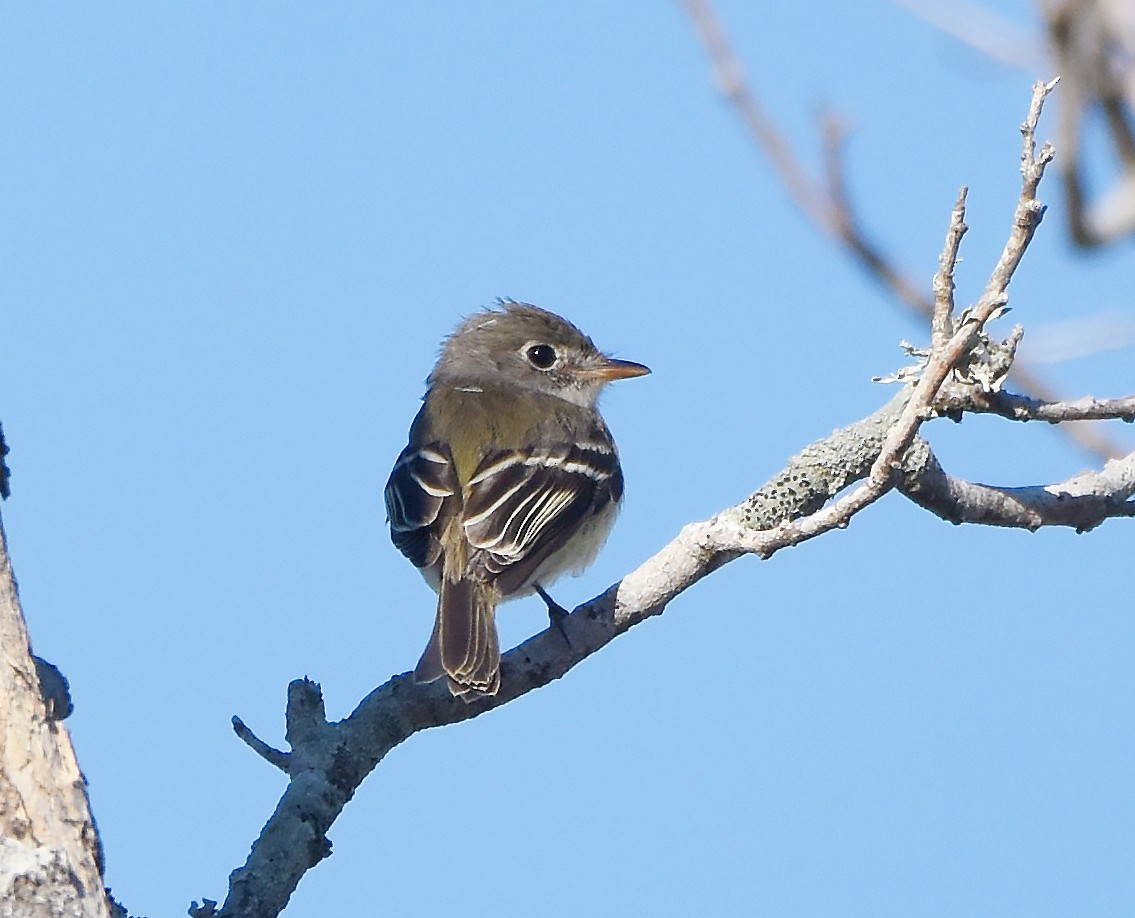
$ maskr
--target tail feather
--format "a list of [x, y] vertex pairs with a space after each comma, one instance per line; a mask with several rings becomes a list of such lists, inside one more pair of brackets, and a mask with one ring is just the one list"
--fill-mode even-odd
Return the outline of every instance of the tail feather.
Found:
[[494, 585], [464, 578], [453, 580], [443, 577], [440, 587], [437, 615], [431, 639], [415, 671], [415, 681], [426, 682], [445, 676], [454, 695], [469, 701], [485, 695], [496, 695], [500, 681], [500, 650], [495, 621], [495, 609], [499, 598]]

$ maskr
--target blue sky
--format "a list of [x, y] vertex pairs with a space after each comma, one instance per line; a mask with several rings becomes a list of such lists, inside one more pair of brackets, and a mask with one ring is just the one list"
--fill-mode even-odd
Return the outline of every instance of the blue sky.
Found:
[[[744, 498], [808, 442], [871, 411], [891, 394], [869, 380], [905, 363], [897, 342], [927, 334], [801, 218], [716, 93], [700, 46], [677, 4], [422, 4], [6, 5], [0, 12], [0, 317], [0, 416], [11, 447], [12, 497], [2, 509], [35, 648], [68, 674], [77, 705], [70, 726], [106, 847], [109, 883], [134, 914], [181, 915], [191, 899], [220, 898], [283, 789], [282, 778], [232, 736], [232, 714], [280, 745], [286, 682], [304, 674], [322, 683], [331, 716], [344, 716], [370, 688], [413, 666], [430, 632], [434, 597], [386, 536], [381, 490], [416, 408], [440, 338], [465, 314], [505, 294], [562, 312], [615, 354], [651, 365], [653, 376], [612, 387], [603, 408], [622, 451], [628, 499], [608, 547], [589, 573], [553, 591], [568, 606], [595, 595], [693, 521]], [[1118, 521], [1088, 535], [953, 528], [892, 497], [837, 532], [770, 560], [732, 563], [558, 682], [474, 722], [413, 737], [370, 776], [330, 833], [336, 853], [302, 880], [289, 916], [406, 913], [903, 915], [1120, 913], [1135, 897], [1129, 853], [1135, 846], [1135, 628], [1129, 599], [1132, 532]], [[722, 4], [719, 11], [755, 86], [811, 167], [818, 163], [814, 113], [827, 106], [850, 118], [849, 181], [869, 226], [905, 269], [928, 285], [958, 186], [972, 186], [958, 299], [975, 298], [1004, 241], [1015, 196], [1020, 124], [1035, 74], [998, 68], [891, 3]], [[1041, 337], [1060, 320], [1115, 312], [1131, 321], [1129, 245], [1089, 258], [1070, 251], [1055, 173], [1041, 191], [1052, 209], [1012, 288], [1014, 318]], [[1050, 430], [972, 417], [926, 431], [953, 473], [997, 484], [1061, 480], [1091, 463]], [[1130, 348], [1045, 366], [1067, 394], [1121, 395], [1133, 390]], [[510, 646], [544, 626], [541, 603], [506, 606], [500, 625]], [[1027, 24], [1031, 5], [1004, 1], [993, 6]]]

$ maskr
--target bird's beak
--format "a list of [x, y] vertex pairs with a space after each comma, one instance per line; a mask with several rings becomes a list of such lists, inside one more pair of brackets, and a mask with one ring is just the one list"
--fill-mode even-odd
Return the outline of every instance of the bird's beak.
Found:
[[646, 366], [640, 363], [612, 358], [603, 356], [599, 363], [585, 370], [586, 375], [606, 381], [637, 377], [649, 374], [651, 370]]

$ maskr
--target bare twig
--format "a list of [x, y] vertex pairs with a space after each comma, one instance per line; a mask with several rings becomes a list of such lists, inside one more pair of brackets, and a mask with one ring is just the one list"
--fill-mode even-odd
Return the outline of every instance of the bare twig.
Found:
[[944, 249], [939, 258], [939, 269], [933, 280], [933, 286], [935, 301], [932, 317], [931, 330], [932, 334], [931, 343], [932, 348], [939, 349], [943, 347], [952, 330], [951, 317], [955, 308], [954, 299], [954, 273], [961, 241], [968, 228], [964, 222], [965, 206], [968, 189], [963, 187], [960, 191], [951, 216], [951, 220]]
[[290, 754], [272, 747], [257, 737], [244, 723], [239, 717], [235, 716], [232, 719], [232, 727], [237, 736], [265, 760], [285, 773], [289, 773], [289, 764]]
[[[935, 300], [925, 294], [922, 284], [911, 280], [865, 230], [847, 193], [842, 153], [845, 133], [830, 117], [823, 122], [823, 146], [826, 182], [823, 187], [804, 170], [787, 140], [764, 111], [757, 96], [751, 88], [709, 0], [684, 0], [684, 4], [710, 59], [717, 82], [755, 144], [768, 157], [791, 198], [818, 227], [836, 239], [866, 271], [914, 313], [932, 320]], [[1060, 430], [1083, 450], [1098, 457], [1113, 458], [1126, 454], [1126, 450], [1092, 429], [1080, 426]], [[1012, 377], [1018, 387], [1038, 399], [1057, 402], [1061, 397], [1024, 360], [1015, 361]]]
[[765, 113], [745, 80], [739, 60], [732, 52], [724, 32], [705, 0], [684, 0], [699, 35], [711, 58], [720, 90], [742, 119], [750, 135], [769, 158], [784, 182], [790, 195], [812, 220], [830, 231], [835, 231], [835, 217], [828, 201], [817, 192], [811, 179], [799, 163], [787, 141]]
[[[843, 151], [846, 140], [846, 130], [829, 114], [820, 119], [825, 169], [826, 202], [830, 213], [830, 227], [825, 227], [847, 250], [867, 273], [878, 281], [909, 309], [917, 313], [929, 316], [932, 308], [921, 283], [917, 283], [899, 269], [882, 247], [871, 238], [850, 201], [843, 164]], [[817, 188], [815, 193], [822, 196], [825, 192]]]
[[[923, 422], [933, 415], [932, 406], [949, 373], [963, 360], [985, 323], [1007, 303], [1007, 288], [1045, 211], [1036, 197], [1037, 187], [1054, 152], [1047, 143], [1036, 156], [1035, 132], [1044, 101], [1056, 84], [1055, 80], [1049, 83], [1038, 82], [1034, 87], [1029, 113], [1023, 126], [1022, 187], [1010, 235], [979, 302], [967, 311], [949, 339], [932, 348], [921, 378], [896, 422], [884, 438], [880, 452], [862, 485], [828, 507], [778, 528], [773, 539], [767, 531], [752, 531], [740, 527], [720, 533], [722, 542], [710, 546], [718, 550], [742, 549], [766, 558], [779, 548], [847, 524], [852, 516], [887, 492], [897, 481], [895, 473], [901, 466], [901, 460]], [[966, 189], [962, 190], [954, 207], [940, 263], [939, 276], [952, 278], [964, 225]], [[941, 296], [935, 314], [935, 327], [951, 328], [952, 296]]]
[[1002, 391], [994, 392], [981, 392], [970, 386], [948, 387], [934, 407], [941, 413], [948, 416], [959, 416], [963, 412], [995, 414], [1011, 420], [1024, 421], [1044, 421], [1053, 424], [1074, 421], [1098, 421], [1119, 419], [1130, 423], [1135, 421], [1135, 395], [1111, 399], [1099, 399], [1088, 397], [1070, 401], [1048, 402]]
[[967, 482], [946, 473], [932, 455], [900, 490], [916, 503], [952, 523], [971, 523], [1035, 530], [1043, 526], [1069, 526], [1082, 533], [1094, 528], [1107, 519], [1135, 516], [1135, 503], [1130, 500], [1135, 491], [1135, 452], [1121, 460], [1110, 460], [1101, 472], [1087, 472], [1061, 483], [1044, 486], [1001, 488]]
[[[1089, 454], [1106, 459], [1115, 459], [1126, 455], [1127, 451], [1110, 438], [1099, 433], [1088, 426], [1075, 425], [1059, 428], [1065, 435]], [[1035, 400], [1047, 403], [1060, 403], [1064, 401], [1054, 389], [1029, 368], [1023, 368], [1019, 360], [1013, 367], [1012, 379]]]

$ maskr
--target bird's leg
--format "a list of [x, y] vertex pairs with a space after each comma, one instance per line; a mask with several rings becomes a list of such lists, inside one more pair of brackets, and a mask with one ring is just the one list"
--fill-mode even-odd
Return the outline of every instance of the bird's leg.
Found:
[[570, 612], [555, 601], [537, 582], [532, 585], [537, 593], [546, 604], [550, 625], [556, 627], [567, 644], [571, 647], [571, 642], [567, 635], [564, 623]]

